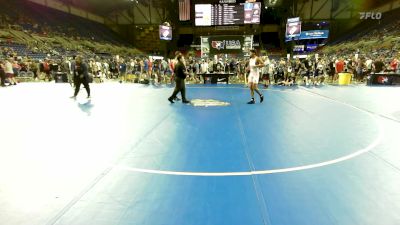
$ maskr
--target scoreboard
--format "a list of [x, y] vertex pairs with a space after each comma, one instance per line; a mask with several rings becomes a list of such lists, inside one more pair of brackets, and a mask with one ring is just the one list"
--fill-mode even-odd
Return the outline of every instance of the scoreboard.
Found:
[[261, 8], [261, 2], [256, 2], [252, 3], [230, 4], [195, 4], [195, 26], [214, 26], [233, 25], [256, 24], [260, 24]]

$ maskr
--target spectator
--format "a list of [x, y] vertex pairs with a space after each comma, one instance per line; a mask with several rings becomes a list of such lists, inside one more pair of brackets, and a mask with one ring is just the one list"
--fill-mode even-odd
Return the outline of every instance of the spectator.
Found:
[[383, 57], [382, 56], [380, 57], [375, 61], [373, 65], [374, 65], [374, 72], [376, 73], [380, 73], [384, 71], [385, 69], [385, 65], [383, 61]]
[[5, 68], [4, 61], [0, 61], [0, 77], [1, 87], [5, 87], [5, 78], [6, 80]]
[[121, 83], [123, 79], [124, 80], [126, 81], [127, 65], [124, 60], [125, 59], [120, 59], [121, 63], [119, 65], [119, 75], [121, 80], [120, 81]]
[[5, 63], [4, 67], [5, 65], [5, 72], [6, 76], [8, 79], [10, 83], [10, 85], [17, 85], [17, 83], [14, 76], [13, 63], [12, 65], [13, 59], [14, 58], [9, 58], [7, 59], [6, 59]]
[[41, 73], [42, 71], [45, 75], [45, 78], [49, 80], [50, 81], [52, 80], [50, 74], [51, 70], [50, 68], [50, 64], [48, 59], [45, 59], [43, 63], [41, 65]]
[[390, 65], [392, 71], [394, 72], [398, 72], [399, 68], [399, 60], [395, 57], [392, 61]]

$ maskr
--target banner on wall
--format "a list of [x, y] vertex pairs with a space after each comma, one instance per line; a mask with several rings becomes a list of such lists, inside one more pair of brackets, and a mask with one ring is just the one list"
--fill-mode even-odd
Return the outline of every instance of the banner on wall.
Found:
[[296, 45], [293, 47], [293, 51], [296, 52], [303, 52], [305, 48], [305, 46], [303, 45]]
[[238, 55], [245, 54], [249, 52], [249, 50], [253, 48], [253, 36], [234, 35], [230, 36], [201, 36], [201, 45], [202, 57], [206, 57], [223, 54], [234, 54]]
[[294, 40], [300, 40], [317, 39], [327, 39], [329, 36], [329, 30], [311, 30], [307, 31], [302, 31], [299, 36], [295, 37], [286, 37], [286, 42]]
[[306, 51], [313, 51], [318, 48], [319, 45], [317, 44], [308, 44], [306, 47]]
[[309, 31], [305, 31], [301, 32], [300, 39], [325, 39], [329, 37], [329, 30], [311, 30]]
[[210, 54], [214, 55], [215, 54], [237, 54], [242, 52], [244, 37], [242, 36], [210, 36], [209, 38], [210, 50]]

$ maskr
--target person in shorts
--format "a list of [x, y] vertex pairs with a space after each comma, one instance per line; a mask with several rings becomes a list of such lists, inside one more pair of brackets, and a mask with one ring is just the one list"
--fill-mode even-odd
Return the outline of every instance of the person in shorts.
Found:
[[260, 69], [265, 66], [264, 65], [263, 61], [257, 55], [255, 50], [251, 50], [250, 53], [249, 68], [250, 74], [249, 72], [248, 82], [250, 90], [251, 98], [251, 100], [247, 103], [250, 104], [255, 104], [254, 92], [256, 92], [260, 97], [260, 103], [262, 103], [264, 99], [264, 98], [263, 94], [258, 90], [258, 85], [260, 77]]

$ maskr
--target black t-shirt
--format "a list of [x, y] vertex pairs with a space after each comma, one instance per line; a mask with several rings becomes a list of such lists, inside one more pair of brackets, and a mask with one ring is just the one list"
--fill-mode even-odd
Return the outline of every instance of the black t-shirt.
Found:
[[59, 68], [59, 65], [55, 63], [51, 64], [50, 65], [50, 71], [57, 72]]
[[353, 68], [353, 61], [349, 61], [346, 65], [347, 65], [347, 69], [350, 70], [354, 69]]
[[116, 69], [116, 63], [115, 62], [111, 62], [109, 65], [109, 67], [111, 71], [115, 71]]
[[304, 60], [304, 65], [307, 70], [311, 68], [311, 62], [307, 60]]
[[187, 78], [186, 77], [186, 74], [185, 73], [186, 69], [183, 63], [179, 62], [175, 65], [174, 74], [175, 72], [176, 77], [183, 79]]
[[74, 73], [75, 77], [82, 78], [88, 78], [88, 65], [85, 63], [83, 62], [79, 64], [78, 63], [75, 65], [75, 69]]
[[335, 67], [335, 65], [333, 61], [329, 63], [329, 68], [332, 70], [330, 71], [334, 71]]
[[377, 61], [374, 63], [375, 67], [375, 72], [378, 73], [383, 71], [384, 70], [384, 66], [385, 66], [383, 62], [381, 61]]
[[221, 72], [223, 70], [223, 66], [221, 62], [218, 62], [214, 64], [213, 67], [214, 72]]
[[140, 69], [140, 64], [136, 63], [134, 66], [134, 70], [135, 72], [140, 71], [141, 67]]

